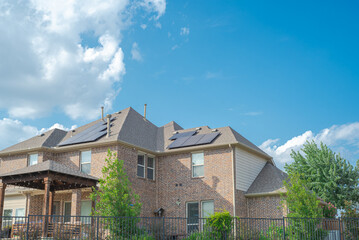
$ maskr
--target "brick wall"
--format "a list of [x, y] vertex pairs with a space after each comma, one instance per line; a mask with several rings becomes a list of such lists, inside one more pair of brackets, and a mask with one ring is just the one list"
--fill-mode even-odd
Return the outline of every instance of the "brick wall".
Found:
[[220, 149], [204, 151], [204, 178], [192, 178], [191, 159], [191, 152], [166, 156], [158, 157], [158, 179], [157, 183], [158, 199], [158, 207], [162, 207], [165, 211], [165, 216], [178, 217], [186, 217], [186, 203], [195, 201], [214, 200], [215, 211], [225, 209], [233, 215], [233, 188], [232, 171], [231, 150], [228, 148], [222, 148]]
[[247, 199], [244, 195], [244, 192], [236, 189], [235, 195], [236, 199], [236, 216], [241, 217], [248, 217], [248, 211], [247, 213], [248, 208], [247, 203]]
[[267, 196], [257, 197], [247, 198], [248, 210], [248, 217], [255, 218], [282, 218], [284, 214], [285, 210], [284, 212], [281, 202], [281, 197], [278, 195], [275, 195], [271, 196]]

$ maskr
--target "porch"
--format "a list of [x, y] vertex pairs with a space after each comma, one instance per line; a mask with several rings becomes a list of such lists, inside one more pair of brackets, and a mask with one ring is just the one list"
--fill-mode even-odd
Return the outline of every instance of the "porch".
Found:
[[[53, 226], [54, 220], [51, 216], [54, 212], [54, 200], [56, 191], [68, 190], [72, 190], [71, 199], [71, 214], [79, 216], [80, 214], [81, 189], [97, 187], [96, 186], [98, 179], [94, 177], [54, 161], [50, 160], [44, 162], [11, 172], [0, 175], [0, 230], [3, 229], [3, 216], [5, 194], [5, 190], [8, 185], [18, 186], [23, 187], [41, 190], [43, 190], [43, 199], [42, 204], [36, 204], [38, 205], [31, 208], [40, 207], [42, 211], [41, 213], [44, 217], [37, 219], [36, 226], [41, 224], [42, 237], [47, 237], [49, 231]], [[91, 209], [94, 209], [95, 205], [95, 201], [91, 201]], [[21, 225], [14, 225], [20, 227], [21, 229]]]

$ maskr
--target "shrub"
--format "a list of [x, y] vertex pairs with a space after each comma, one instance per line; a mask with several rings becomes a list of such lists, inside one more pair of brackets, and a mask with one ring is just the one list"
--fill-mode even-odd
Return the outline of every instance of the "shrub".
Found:
[[323, 217], [326, 218], [335, 218], [337, 214], [337, 209], [333, 204], [329, 202], [327, 205], [323, 206]]
[[231, 233], [233, 228], [233, 224], [232, 222], [233, 218], [230, 214], [229, 212], [225, 210], [221, 212], [217, 212], [209, 216], [205, 225], [206, 231], [211, 232], [212, 236], [215, 236], [220, 239], [228, 239]]

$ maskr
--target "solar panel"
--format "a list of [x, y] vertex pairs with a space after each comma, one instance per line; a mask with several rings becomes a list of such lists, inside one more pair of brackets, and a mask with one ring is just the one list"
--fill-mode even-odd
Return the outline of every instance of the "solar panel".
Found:
[[[59, 144], [58, 146], [62, 146], [75, 144], [79, 143], [88, 142], [94, 141], [106, 134], [107, 125], [106, 124], [108, 123], [100, 121], [92, 126], [73, 136]], [[113, 117], [110, 121], [111, 121], [115, 120], [114, 119]]]
[[169, 150], [170, 149], [181, 147], [181, 145], [191, 137], [192, 136], [187, 136], [189, 137], [182, 137], [177, 139], [168, 146]]
[[220, 133], [218, 132], [213, 132], [215, 133], [205, 134], [206, 135], [202, 138], [201, 138], [199, 142], [197, 142], [197, 145], [204, 144], [208, 144], [212, 142]]
[[197, 132], [195, 131], [187, 131], [189, 132], [178, 133], [174, 135], [170, 138], [168, 139], [171, 140], [175, 140], [179, 138], [185, 137], [192, 136]]
[[191, 146], [193, 145], [197, 145], [197, 141], [198, 143], [204, 136], [204, 134], [200, 134], [200, 135], [191, 136], [188, 140], [181, 145], [181, 147]]
[[201, 145], [205, 144], [209, 144], [217, 137], [218, 137], [220, 133], [218, 132], [215, 133], [203, 134], [178, 138], [168, 146], [169, 149], [185, 147]]

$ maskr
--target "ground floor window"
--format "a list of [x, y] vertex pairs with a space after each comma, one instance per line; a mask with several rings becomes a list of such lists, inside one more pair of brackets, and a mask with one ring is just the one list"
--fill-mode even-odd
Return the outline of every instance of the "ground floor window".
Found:
[[64, 222], [70, 222], [71, 220], [71, 202], [65, 202], [64, 205]]
[[55, 201], [53, 202], [52, 215], [56, 215], [56, 216], [60, 215], [60, 203], [59, 201]]
[[25, 217], [25, 208], [18, 208], [17, 210], [16, 208], [15, 215], [17, 217]]
[[190, 232], [199, 231], [199, 226], [203, 224], [204, 220], [199, 218], [206, 218], [213, 214], [214, 212], [214, 201], [212, 200], [205, 200], [207, 201], [193, 202], [188, 202], [186, 206], [186, 215], [188, 219], [187, 222], [187, 231]]

